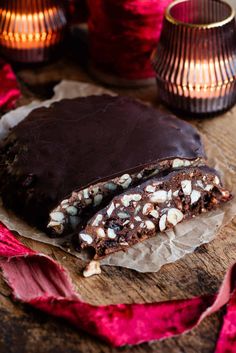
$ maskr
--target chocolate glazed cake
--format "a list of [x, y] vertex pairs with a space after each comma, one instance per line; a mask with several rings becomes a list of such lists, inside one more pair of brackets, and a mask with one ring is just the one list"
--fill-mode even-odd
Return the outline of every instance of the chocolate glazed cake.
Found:
[[199, 134], [194, 127], [170, 114], [161, 112], [128, 97], [115, 97], [104, 95], [60, 101], [47, 108], [41, 108], [34, 111], [22, 122], [12, 130], [0, 151], [0, 176], [1, 180], [0, 191], [4, 205], [13, 210], [31, 224], [56, 235], [64, 235], [70, 233], [77, 233], [84, 223], [100, 209], [108, 204], [113, 197], [122, 193], [129, 188], [134, 187], [157, 175], [181, 168], [202, 165], [205, 161], [205, 155]]

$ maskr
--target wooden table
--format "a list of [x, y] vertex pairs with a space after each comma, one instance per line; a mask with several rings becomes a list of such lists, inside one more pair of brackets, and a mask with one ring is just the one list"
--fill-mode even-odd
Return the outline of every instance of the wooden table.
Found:
[[[101, 275], [86, 279], [81, 276], [80, 272], [83, 266], [81, 261], [53, 247], [25, 239], [21, 239], [23, 243], [34, 249], [47, 254], [58, 261], [68, 269], [79, 292], [86, 301], [96, 304], [147, 302], [186, 298], [207, 293], [215, 293], [219, 287], [227, 268], [236, 260], [236, 217], [229, 225], [220, 231], [215, 240], [208, 244], [200, 247], [198, 250], [173, 264], [164, 266], [158, 273], [150, 274], [142, 274], [122, 268], [104, 267]], [[214, 349], [221, 321], [221, 313], [216, 314], [207, 319], [197, 328], [187, 334], [160, 342], [139, 345], [133, 348], [127, 347], [119, 349], [114, 349], [82, 332], [78, 332], [67, 323], [49, 316], [19, 303], [13, 303], [9, 297], [10, 291], [6, 284], [0, 279], [0, 319], [1, 323], [0, 336], [0, 353], [19, 353], [24, 352], [31, 353], [68, 353], [129, 352], [142, 353], [146, 352], [177, 353], [212, 353]], [[21, 68], [15, 66], [24, 94], [20, 104], [28, 103], [35, 96], [43, 98], [51, 94], [53, 85], [62, 79], [77, 80], [85, 82], [93, 81], [82, 67], [87, 58], [81, 57], [80, 46], [77, 51], [69, 54], [56, 62], [36, 68]], [[213, 141], [220, 145], [231, 168], [236, 171], [236, 141], [235, 137], [236, 129], [236, 120], [232, 111], [214, 119], [196, 120], [192, 122]], [[156, 86], [138, 89], [114, 89], [116, 92], [134, 96], [158, 105], [157, 99]]]

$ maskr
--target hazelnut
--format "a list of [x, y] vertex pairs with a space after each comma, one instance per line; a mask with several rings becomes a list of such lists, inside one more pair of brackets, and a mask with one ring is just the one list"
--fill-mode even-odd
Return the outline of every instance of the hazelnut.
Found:
[[98, 237], [103, 238], [106, 236], [105, 231], [104, 232], [103, 228], [98, 228], [96, 231]]
[[75, 206], [70, 206], [66, 208], [66, 212], [72, 216], [75, 216], [77, 214], [78, 210]]
[[148, 220], [146, 221], [145, 222], [146, 227], [148, 230], [152, 230], [155, 229], [155, 225], [152, 221]]
[[195, 190], [193, 190], [190, 197], [191, 197], [191, 205], [195, 203], [200, 199], [201, 195], [201, 193], [199, 191]]
[[107, 212], [107, 214], [109, 218], [115, 209], [115, 206], [113, 202], [112, 202], [108, 208], [106, 214]]
[[102, 221], [103, 217], [101, 214], [98, 214], [95, 218], [92, 223], [92, 226], [98, 226], [101, 221]]
[[85, 268], [83, 272], [83, 276], [85, 277], [89, 277], [97, 274], [101, 274], [101, 272], [100, 263], [98, 261], [94, 261], [94, 260], [90, 262]]
[[166, 214], [165, 214], [161, 216], [159, 223], [159, 228], [162, 233], [166, 228], [166, 222], [167, 218]]
[[117, 235], [116, 234], [114, 230], [110, 228], [108, 228], [107, 231], [107, 236], [111, 239], [115, 239]]
[[101, 204], [102, 200], [103, 200], [103, 196], [101, 194], [97, 194], [96, 196], [95, 194], [94, 201], [94, 205], [95, 207]]
[[146, 203], [143, 207], [142, 213], [144, 214], [142, 215], [148, 215], [153, 209], [154, 211], [154, 207], [153, 204], [149, 203]]
[[208, 184], [207, 184], [205, 188], [204, 189], [204, 190], [209, 192], [210, 191], [213, 189], [214, 185]]
[[150, 185], [148, 185], [145, 189], [146, 192], [151, 193], [155, 192], [156, 188], [154, 186]]
[[150, 212], [150, 215], [156, 219], [160, 218], [159, 217], [159, 212], [156, 210], [154, 210]]
[[79, 236], [83, 241], [90, 245], [91, 243], [92, 245], [93, 239], [89, 234], [84, 233], [80, 233]]
[[175, 208], [170, 208], [172, 209], [169, 209], [167, 216], [167, 221], [173, 225], [175, 226], [177, 224], [183, 220], [184, 216], [183, 214], [179, 209]]
[[51, 220], [58, 222], [60, 222], [64, 221], [64, 214], [62, 212], [56, 211], [51, 213], [50, 212], [50, 216]]
[[185, 195], [189, 195], [191, 194], [192, 188], [191, 181], [189, 180], [183, 180], [182, 182], [181, 180], [181, 185], [183, 192]]
[[166, 191], [164, 190], [159, 190], [155, 192], [150, 196], [150, 201], [154, 203], [163, 203], [167, 201], [168, 196]]

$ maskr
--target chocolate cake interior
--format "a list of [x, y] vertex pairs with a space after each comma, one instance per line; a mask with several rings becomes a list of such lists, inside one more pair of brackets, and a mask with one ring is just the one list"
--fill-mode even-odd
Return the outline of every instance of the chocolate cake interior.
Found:
[[178, 159], [163, 161], [151, 166], [144, 168], [137, 172], [132, 174], [125, 173], [120, 177], [118, 177], [101, 182], [78, 191], [73, 191], [69, 197], [61, 201], [59, 205], [50, 213], [48, 227], [52, 232], [52, 234], [64, 234], [73, 232], [82, 228], [96, 211], [107, 205], [111, 201], [113, 197], [120, 194], [131, 187], [133, 187], [151, 178], [156, 175], [166, 173], [187, 166], [192, 166], [201, 165], [205, 162], [200, 157], [194, 160]]
[[121, 250], [146, 239], [155, 236], [157, 232], [166, 230], [173, 227], [185, 219], [189, 219], [196, 216], [216, 208], [220, 204], [229, 200], [231, 197], [230, 193], [222, 187], [219, 177], [214, 169], [204, 166], [203, 167], [185, 168], [179, 171], [173, 172], [161, 178], [155, 177], [129, 190], [125, 193], [114, 198], [110, 204], [104, 209], [97, 213], [88, 223], [85, 229], [81, 231], [77, 239], [78, 250], [92, 248], [94, 252], [94, 258], [99, 259], [111, 253]]

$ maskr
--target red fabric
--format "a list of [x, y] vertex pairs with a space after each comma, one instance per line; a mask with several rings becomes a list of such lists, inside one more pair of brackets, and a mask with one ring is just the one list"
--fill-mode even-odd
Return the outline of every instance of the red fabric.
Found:
[[0, 225], [0, 265], [5, 279], [11, 288], [15, 299], [22, 301], [57, 317], [64, 318], [77, 327], [115, 346], [133, 345], [148, 341], [166, 338], [186, 332], [196, 326], [207, 316], [215, 312], [228, 303], [227, 309], [215, 353], [232, 353], [236, 351], [236, 294], [235, 289], [236, 265], [232, 266], [227, 273], [217, 296], [203, 296], [184, 300], [144, 304], [122, 304], [102, 306], [94, 306], [81, 300], [74, 288], [67, 273], [58, 263], [46, 256], [33, 251], [21, 244], [4, 226]]
[[89, 19], [88, 23], [89, 29], [89, 43], [91, 60], [95, 68], [107, 74], [131, 80], [146, 79], [155, 77], [155, 73], [151, 65], [150, 57], [152, 52], [156, 47], [160, 36], [165, 8], [173, 0], [147, 0], [143, 1], [137, 0], [88, 0], [89, 12]]
[[13, 108], [14, 108], [16, 102], [19, 98], [21, 94], [20, 91], [17, 81], [16, 77], [10, 65], [4, 62], [0, 59], [0, 83], [1, 81], [0, 88], [0, 109], [4, 110], [9, 110]]

